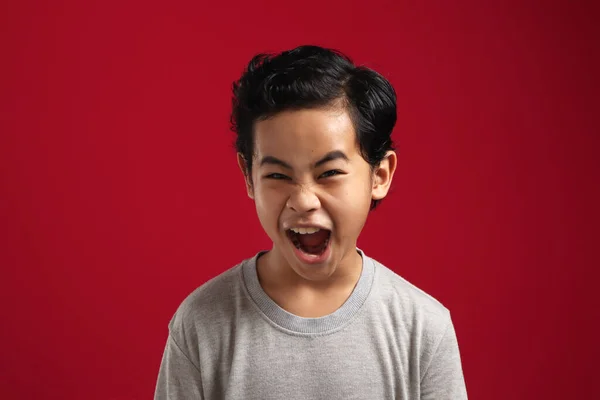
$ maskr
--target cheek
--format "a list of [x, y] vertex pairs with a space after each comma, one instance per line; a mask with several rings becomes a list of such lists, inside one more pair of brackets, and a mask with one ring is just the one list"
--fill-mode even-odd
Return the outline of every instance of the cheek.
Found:
[[371, 193], [370, 186], [365, 185], [363, 181], [356, 182], [354, 181], [340, 186], [328, 192], [327, 205], [326, 207], [338, 226], [343, 226], [345, 231], [354, 236], [362, 228], [368, 215], [371, 203]]
[[259, 184], [255, 187], [254, 198], [255, 203], [258, 215], [263, 224], [269, 221], [277, 220], [278, 219], [285, 202], [285, 195], [281, 190], [277, 190], [274, 188]]
[[334, 188], [330, 191], [331, 195], [331, 201], [335, 203], [340, 207], [348, 212], [359, 212], [365, 208], [370, 206], [371, 200], [371, 184], [369, 181], [362, 179], [354, 179], [346, 181], [342, 184]]

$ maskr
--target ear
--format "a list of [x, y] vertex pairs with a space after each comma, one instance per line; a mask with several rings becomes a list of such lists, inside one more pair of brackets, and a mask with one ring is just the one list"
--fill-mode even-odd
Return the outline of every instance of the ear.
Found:
[[375, 200], [381, 200], [386, 196], [389, 190], [397, 164], [397, 157], [394, 151], [388, 151], [378, 167], [373, 174], [372, 199]]
[[248, 196], [252, 199], [254, 199], [252, 180], [252, 178], [249, 174], [249, 172], [248, 165], [244, 157], [241, 153], [237, 153], [237, 159], [238, 165], [244, 177], [247, 192]]

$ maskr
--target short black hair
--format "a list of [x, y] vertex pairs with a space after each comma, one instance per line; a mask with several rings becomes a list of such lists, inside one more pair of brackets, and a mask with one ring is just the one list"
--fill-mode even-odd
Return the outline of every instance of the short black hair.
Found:
[[[236, 150], [246, 159], [248, 172], [251, 176], [254, 149], [253, 128], [256, 121], [263, 120], [285, 110], [316, 108], [335, 105], [339, 101], [347, 110], [352, 120], [361, 154], [372, 168], [376, 168], [384, 158], [387, 152], [394, 149], [391, 134], [397, 120], [396, 105], [396, 94], [392, 86], [382, 75], [367, 67], [355, 65], [349, 57], [336, 50], [306, 44], [277, 54], [258, 54], [251, 59], [239, 80], [233, 82], [233, 91], [231, 120], [231, 128], [237, 135], [235, 143]], [[371, 210], [377, 206], [378, 201], [372, 201]]]

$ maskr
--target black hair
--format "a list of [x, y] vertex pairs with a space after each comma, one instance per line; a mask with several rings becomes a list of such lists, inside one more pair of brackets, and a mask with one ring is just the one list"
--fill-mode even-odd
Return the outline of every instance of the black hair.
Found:
[[[380, 74], [364, 66], [356, 66], [349, 57], [336, 50], [310, 45], [306, 45], [276, 54], [258, 54], [252, 58], [239, 80], [233, 82], [233, 92], [231, 122], [231, 128], [237, 135], [235, 143], [236, 150], [246, 159], [248, 173], [251, 177], [254, 150], [253, 129], [255, 122], [266, 119], [285, 110], [314, 108], [332, 106], [339, 102], [347, 109], [353, 123], [362, 157], [368, 162], [372, 169], [376, 168], [384, 158], [387, 152], [394, 149], [391, 134], [396, 122], [396, 94], [391, 84]], [[371, 210], [377, 206], [378, 201], [372, 201]]]

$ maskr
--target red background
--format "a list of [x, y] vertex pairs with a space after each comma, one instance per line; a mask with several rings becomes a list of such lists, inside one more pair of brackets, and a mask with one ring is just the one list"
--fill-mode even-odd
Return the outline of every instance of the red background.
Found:
[[1, 54], [0, 187], [1, 344], [0, 399], [151, 399], [171, 317], [181, 300], [204, 281], [268, 246], [238, 172], [228, 124], [231, 84], [253, 54], [309, 43], [335, 47], [387, 76], [398, 91], [399, 122], [394, 134], [399, 150], [399, 167], [391, 194], [372, 215], [359, 242], [361, 248], [450, 307], [459, 339], [468, 391], [471, 399], [539, 399], [592, 398], [599, 395], [597, 286], [600, 166], [599, 161], [597, 16], [584, 3], [447, 1], [430, 2], [373, 0], [368, 2], [281, 1], [151, 2], [4, 2], [0, 9]]

